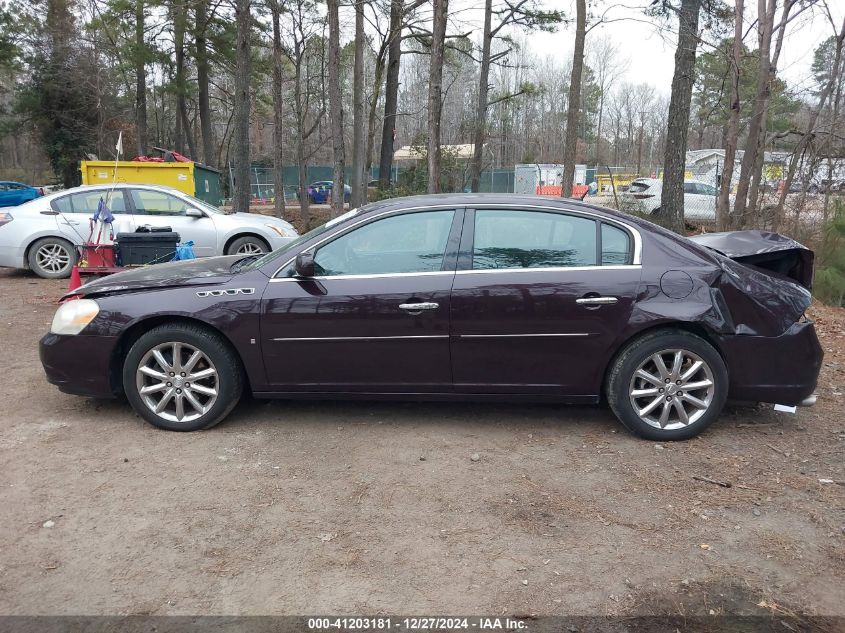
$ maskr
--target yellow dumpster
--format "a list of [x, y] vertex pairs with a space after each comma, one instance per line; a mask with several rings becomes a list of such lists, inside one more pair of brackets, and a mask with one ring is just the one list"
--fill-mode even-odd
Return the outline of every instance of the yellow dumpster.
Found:
[[[215, 206], [219, 206], [221, 202], [221, 195], [220, 171], [194, 162], [165, 162], [115, 161], [81, 161], [82, 183], [86, 185], [109, 185], [113, 182], [124, 184], [144, 184], [168, 186], [198, 198]], [[115, 165], [117, 176], [115, 180]]]

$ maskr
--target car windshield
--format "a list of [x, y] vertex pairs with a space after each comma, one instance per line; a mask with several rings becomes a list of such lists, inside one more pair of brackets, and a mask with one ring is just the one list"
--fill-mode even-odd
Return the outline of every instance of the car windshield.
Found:
[[300, 245], [324, 233], [335, 226], [353, 217], [359, 213], [359, 209], [355, 208], [317, 227], [295, 239], [279, 249], [272, 251], [253, 261], [240, 265], [245, 260], [239, 260], [233, 264], [233, 271], [241, 272], [258, 268], [288, 254], [295, 252]]

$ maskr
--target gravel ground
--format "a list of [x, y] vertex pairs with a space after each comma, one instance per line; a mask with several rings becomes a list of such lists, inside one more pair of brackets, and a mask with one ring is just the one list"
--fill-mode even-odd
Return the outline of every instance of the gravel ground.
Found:
[[[3, 385], [0, 418], [0, 614], [226, 614], [379, 613], [600, 615], [800, 612], [819, 615], [845, 615], [845, 418], [845, 310], [815, 308], [826, 354], [817, 407], [789, 415], [766, 408], [728, 408], [720, 422], [694, 441], [661, 445], [639, 440], [626, 433], [606, 408], [517, 405], [244, 401], [226, 422], [209, 431], [183, 435], [159, 431], [140, 420], [125, 403], [66, 396], [46, 383], [37, 357], [37, 340], [46, 332], [65, 282], [39, 280], [22, 272], [0, 271], [0, 311]], [[732, 483], [729, 488], [693, 479], [694, 475]]]

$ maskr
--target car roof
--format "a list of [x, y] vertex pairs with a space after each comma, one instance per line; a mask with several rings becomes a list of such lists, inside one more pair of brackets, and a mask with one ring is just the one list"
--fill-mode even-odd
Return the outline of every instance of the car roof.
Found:
[[180, 194], [185, 194], [178, 189], [165, 185], [155, 185], [117, 182], [115, 185], [105, 183], [100, 184], [83, 185], [50, 193], [42, 197], [46, 199], [53, 199], [71, 194], [89, 191], [104, 190], [128, 188], [142, 189]]

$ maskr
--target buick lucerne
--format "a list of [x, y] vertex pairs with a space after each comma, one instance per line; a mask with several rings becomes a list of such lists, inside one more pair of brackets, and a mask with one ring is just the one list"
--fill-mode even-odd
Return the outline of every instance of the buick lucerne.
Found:
[[716, 420], [726, 400], [810, 405], [823, 356], [813, 325], [804, 314], [811, 300], [812, 252], [784, 236], [755, 231], [709, 234], [692, 241], [643, 220], [571, 200], [495, 194], [445, 195], [386, 200], [348, 212], [269, 254], [225, 256], [150, 266], [91, 281], [65, 297], [39, 349], [48, 380], [65, 392], [96, 397], [125, 396], [138, 414], [159, 428], [184, 431], [208, 428], [224, 419], [247, 389], [257, 397], [528, 401], [594, 404], [605, 400], [624, 426], [644, 438], [667, 440], [691, 438]]

